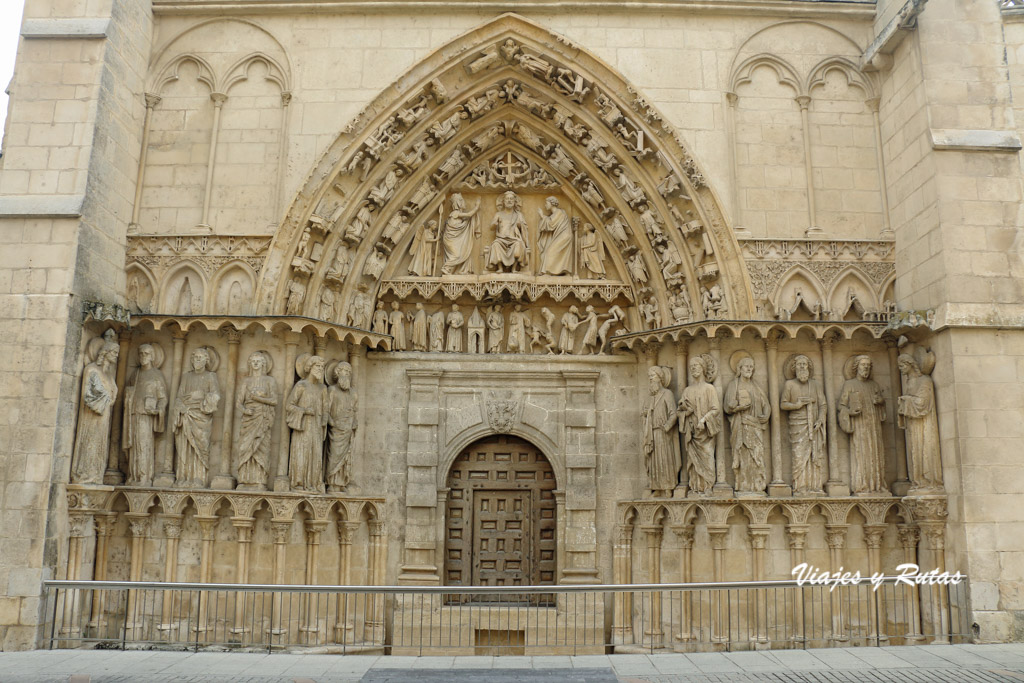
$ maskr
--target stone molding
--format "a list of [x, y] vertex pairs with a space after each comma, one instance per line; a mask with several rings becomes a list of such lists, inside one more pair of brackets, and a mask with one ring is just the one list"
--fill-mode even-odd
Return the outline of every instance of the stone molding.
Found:
[[24, 20], [21, 29], [21, 37], [28, 39], [104, 39], [108, 37], [111, 20], [107, 18], [37, 18]]

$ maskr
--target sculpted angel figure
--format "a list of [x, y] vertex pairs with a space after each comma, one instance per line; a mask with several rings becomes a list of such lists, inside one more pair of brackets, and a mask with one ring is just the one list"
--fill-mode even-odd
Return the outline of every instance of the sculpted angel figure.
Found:
[[650, 394], [643, 407], [643, 447], [650, 490], [655, 497], [670, 497], [674, 488], [678, 485], [681, 462], [677, 425], [678, 416], [672, 391], [667, 388], [671, 378], [670, 369], [660, 366], [654, 366], [648, 372]]
[[78, 426], [73, 457], [72, 482], [82, 484], [102, 484], [108, 456], [110, 426], [114, 401], [118, 395], [115, 375], [119, 350], [114, 331], [109, 329], [102, 339], [98, 338], [91, 342], [93, 360], [84, 367], [80, 399]]
[[466, 202], [460, 193], [454, 193], [451, 198], [451, 208], [446, 221], [442, 239], [444, 254], [444, 262], [441, 269], [442, 275], [472, 273], [472, 251], [474, 234], [479, 232], [476, 215], [480, 207], [479, 199], [472, 209], [467, 209]]
[[571, 221], [566, 211], [559, 206], [559, 201], [555, 196], [546, 198], [544, 210], [537, 210], [540, 217], [539, 231], [540, 259], [540, 274], [559, 275], [571, 273], [572, 265], [573, 234]]
[[507, 191], [497, 199], [497, 211], [491, 223], [491, 227], [495, 228], [495, 238], [489, 247], [486, 266], [488, 270], [500, 269], [504, 272], [514, 272], [528, 266], [528, 249], [526, 241], [527, 225], [522, 212], [522, 200], [515, 192]]
[[871, 378], [872, 362], [868, 355], [860, 355], [850, 359], [846, 372], [847, 378], [842, 387], [839, 399], [837, 416], [840, 429], [850, 435], [851, 487], [853, 494], [876, 494], [887, 495], [884, 460], [884, 444], [881, 425], [885, 420], [885, 400], [879, 385]]
[[713, 360], [708, 354], [693, 356], [689, 362], [690, 384], [683, 390], [678, 406], [680, 425], [687, 462], [686, 466], [689, 486], [692, 491], [706, 495], [711, 493], [716, 479], [715, 444], [717, 435], [722, 427], [721, 407], [716, 389], [708, 380], [713, 376]]
[[293, 387], [289, 395], [286, 407], [286, 422], [291, 431], [289, 474], [290, 485], [293, 490], [316, 492], [324, 492], [323, 451], [328, 417], [327, 410], [327, 388], [324, 383], [325, 363], [323, 357], [304, 355], [298, 359], [297, 369], [301, 378]]
[[726, 388], [724, 399], [724, 409], [729, 418], [735, 488], [738, 493], [764, 493], [767, 483], [767, 469], [765, 453], [764, 430], [768, 422], [771, 408], [767, 395], [753, 380], [754, 360], [748, 355], [743, 355], [736, 364], [737, 375]]
[[127, 453], [128, 469], [127, 486], [151, 486], [155, 471], [155, 435], [164, 432], [168, 397], [167, 385], [163, 374], [159, 368], [163, 359], [163, 354], [158, 345], [146, 343], [139, 346], [138, 353], [140, 367], [133, 372], [125, 388], [122, 447]]
[[328, 448], [327, 463], [327, 490], [331, 492], [339, 492], [344, 490], [350, 482], [350, 469], [352, 445], [358, 425], [357, 419], [358, 399], [357, 394], [351, 388], [351, 365], [346, 362], [339, 362], [333, 370], [333, 381], [328, 390], [327, 397]]
[[439, 238], [437, 234], [437, 221], [431, 220], [421, 225], [415, 236], [411, 249], [412, 258], [409, 268], [410, 273], [419, 277], [432, 277], [434, 270], [434, 259], [435, 245]]
[[589, 279], [605, 279], [607, 274], [604, 262], [605, 254], [603, 241], [592, 224], [586, 223], [584, 227], [583, 235], [580, 245], [580, 264], [583, 272]]
[[201, 488], [206, 486], [209, 466], [209, 457], [214, 413], [218, 406], [221, 396], [216, 374], [213, 368], [217, 362], [209, 347], [200, 347], [193, 351], [191, 357], [192, 370], [183, 373], [171, 417], [175, 435], [175, 450], [177, 455], [176, 486]]
[[272, 365], [271, 356], [265, 351], [255, 351], [248, 358], [249, 374], [241, 380], [237, 395], [236, 410], [240, 417], [239, 436], [235, 445], [238, 468], [238, 488], [246, 490], [265, 490], [269, 469], [269, 457], [271, 433], [277, 410], [279, 394], [276, 380], [269, 375]]

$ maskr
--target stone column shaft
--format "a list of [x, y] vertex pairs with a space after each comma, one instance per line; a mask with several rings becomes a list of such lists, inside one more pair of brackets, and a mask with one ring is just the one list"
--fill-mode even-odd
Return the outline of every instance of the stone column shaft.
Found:
[[[116, 520], [116, 513], [110, 512], [99, 512], [94, 515], [94, 521], [96, 529], [96, 547], [94, 563], [94, 581], [106, 581], [107, 573], [109, 539], [112, 533], [114, 524]], [[106, 591], [97, 590], [93, 592], [92, 613], [89, 626], [96, 633], [100, 633], [105, 622], [105, 611]]]
[[[613, 551], [614, 555], [613, 582], [620, 585], [632, 583], [632, 545], [633, 525], [618, 525], [616, 535], [616, 541]], [[619, 592], [614, 594], [614, 607], [612, 631], [613, 644], [633, 644], [632, 620], [633, 616], [633, 597], [631, 592]]]
[[801, 95], [795, 98], [797, 103], [800, 108], [805, 169], [807, 189], [807, 208], [809, 225], [804, 234], [808, 237], [822, 234], [821, 229], [817, 226], [813, 176], [813, 166], [812, 161], [809, 116], [809, 106], [811, 99], [808, 95]]
[[237, 373], [241, 332], [232, 328], [227, 328], [223, 330], [228, 342], [227, 375], [224, 408], [222, 437], [219, 453], [215, 458], [211, 453], [211, 469], [213, 476], [210, 486], [211, 489], [222, 489], [229, 490], [234, 489], [236, 481], [231, 474], [231, 459], [234, 423], [234, 410], [236, 395]]
[[297, 350], [298, 340], [292, 335], [288, 335], [285, 340], [285, 360], [281, 378], [282, 394], [282, 400], [278, 418], [280, 434], [276, 475], [274, 479], [273, 488], [274, 492], [286, 492], [290, 490], [290, 482], [288, 470], [289, 459], [290, 433], [287, 421], [287, 402], [295, 381]]
[[822, 380], [827, 406], [827, 429], [828, 479], [825, 487], [827, 495], [835, 497], [850, 496], [850, 486], [842, 481], [839, 460], [837, 437], [838, 431], [834, 382], [832, 374], [833, 362], [833, 337], [827, 336], [820, 341], [821, 360], [823, 369], [822, 374]]
[[771, 412], [770, 429], [771, 446], [770, 450], [771, 472], [771, 481], [768, 488], [768, 493], [770, 497], [792, 496], [792, 487], [783, 480], [782, 459], [782, 429], [780, 405], [780, 399], [778, 353], [778, 338], [771, 336], [765, 340], [768, 380], [768, 392]]
[[[833, 573], [839, 571], [844, 565], [844, 550], [846, 541], [847, 525], [826, 525], [826, 537], [830, 552], [830, 569]], [[843, 643], [848, 640], [845, 630], [845, 601], [841, 591], [850, 589], [841, 587], [830, 593], [830, 597], [832, 621], [832, 641]]]
[[[183, 514], [166, 514], [162, 516], [165, 540], [165, 556], [164, 581], [169, 583], [177, 581], [178, 554], [178, 547], [182, 526]], [[171, 618], [173, 611], [174, 593], [170, 591], [164, 591], [163, 595], [160, 630], [169, 630], [175, 627], [171, 624]]]
[[[254, 517], [232, 517], [231, 521], [237, 533], [237, 549], [235, 582], [243, 585], [249, 583], [249, 560], [251, 549], [252, 534], [255, 522]], [[240, 634], [240, 640], [244, 639], [244, 635], [250, 631], [245, 625], [245, 594], [235, 594], [235, 610], [234, 625], [229, 632], [233, 634]]]
[[221, 115], [223, 106], [227, 98], [227, 94], [216, 92], [211, 92], [210, 97], [214, 104], [214, 112], [207, 168], [202, 217], [200, 223], [197, 227], [209, 230], [211, 227], [209, 223], [209, 216], [212, 193]]
[[902, 394], [901, 375], [898, 365], [898, 351], [896, 339], [887, 338], [886, 343], [889, 363], [890, 379], [892, 390], [892, 415], [887, 417], [892, 434], [896, 452], [897, 478], [892, 487], [893, 494], [897, 496], [906, 496], [910, 487], [908, 469], [905, 435], [899, 427], [896, 411], [897, 397]]
[[[173, 487], [175, 479], [173, 457], [174, 441], [173, 434], [174, 426], [169, 419], [165, 431], [158, 472], [154, 479], [153, 486], [157, 488]], [[174, 333], [172, 339], [173, 348], [170, 386], [168, 400], [168, 416], [173, 411], [176, 401], [184, 356], [184, 348], [187, 334], [179, 330]]]
[[[645, 537], [648, 562], [648, 583], [657, 584], [661, 583], [661, 545], [663, 537], [663, 528], [659, 525], [648, 525], [641, 527]], [[663, 633], [662, 626], [662, 594], [656, 591], [651, 591], [650, 604], [650, 623], [644, 634], [648, 637], [648, 645], [653, 648], [660, 648], [662, 644]]]
[[[692, 583], [692, 552], [694, 537], [694, 531], [692, 527], [677, 527], [672, 530], [680, 537], [680, 583]], [[693, 635], [691, 629], [691, 604], [692, 593], [684, 590], [681, 595], [680, 624], [680, 631], [675, 638], [683, 643], [692, 639]]]
[[153, 93], [144, 93], [146, 110], [144, 117], [142, 138], [132, 215], [130, 229], [137, 231], [141, 208], [141, 201], [144, 185], [146, 165], [148, 157], [148, 150], [151, 128], [152, 113], [155, 107], [162, 100], [161, 96]]

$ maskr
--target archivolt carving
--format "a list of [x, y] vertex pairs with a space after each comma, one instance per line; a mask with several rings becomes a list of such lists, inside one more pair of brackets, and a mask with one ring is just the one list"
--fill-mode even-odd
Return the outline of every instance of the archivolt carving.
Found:
[[[751, 309], [735, 242], [697, 165], [667, 130], [649, 128], [662, 119], [637, 95], [628, 104], [611, 93], [622, 80], [590, 56], [552, 41], [549, 33], [516, 17], [506, 16], [475, 32], [468, 49], [441, 51], [402, 79], [423, 84], [401, 101], [393, 89], [381, 97], [358, 119], [374, 118], [361, 135], [352, 135], [350, 126], [328, 153], [301, 192], [275, 242], [260, 285], [260, 307], [267, 312], [283, 310], [291, 280], [301, 281], [309, 293], [330, 286], [340, 304], [336, 315], [345, 316], [361, 286], [374, 298], [404, 252], [407, 240], [427, 220], [443, 225], [446, 198], [457, 186], [496, 191], [522, 184], [547, 191], [555, 178], [575, 215], [594, 226], [632, 291], [625, 302], [654, 297], [667, 319], [671, 290], [685, 287], [690, 298], [699, 301], [698, 279], [707, 287], [718, 284], [723, 302], [738, 316]], [[659, 264], [678, 255], [678, 261], [647, 283], [632, 281], [622, 263], [634, 251]], [[306, 249], [333, 255], [342, 242], [347, 243], [352, 263], [346, 279], [326, 277], [330, 259], [304, 259]], [[683, 231], [685, 224], [701, 245], [699, 257]], [[637, 313], [630, 310], [628, 327], [635, 330], [644, 324]], [[313, 315], [319, 297], [306, 295], [305, 311]], [[463, 63], [446, 61], [443, 54], [468, 54]], [[502, 291], [516, 299], [525, 293], [504, 286]], [[424, 296], [425, 281], [408, 289]], [[297, 258], [314, 261], [309, 269], [296, 264]]]

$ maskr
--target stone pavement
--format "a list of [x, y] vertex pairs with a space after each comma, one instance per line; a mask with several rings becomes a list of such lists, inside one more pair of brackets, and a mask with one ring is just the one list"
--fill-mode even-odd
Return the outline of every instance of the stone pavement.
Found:
[[62, 650], [0, 653], [0, 683], [160, 683], [202, 681], [217, 683], [322, 683], [346, 681], [440, 683], [542, 683], [657, 683], [676, 681], [699, 683], [910, 683], [946, 681], [969, 683], [1024, 682], [1024, 644], [1004, 644], [762, 651], [756, 652], [600, 656], [468, 657], [411, 657], [349, 656], [313, 654], [196, 653], [156, 651]]

